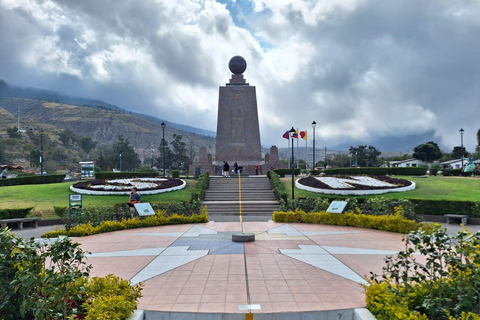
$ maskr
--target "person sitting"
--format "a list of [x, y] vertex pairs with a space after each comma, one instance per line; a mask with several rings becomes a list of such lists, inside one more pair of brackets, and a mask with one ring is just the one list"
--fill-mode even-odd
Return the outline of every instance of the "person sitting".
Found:
[[130, 194], [128, 204], [131, 207], [133, 207], [135, 203], [140, 203], [141, 201], [141, 197], [139, 193], [137, 192], [137, 188], [135, 187], [133, 187]]

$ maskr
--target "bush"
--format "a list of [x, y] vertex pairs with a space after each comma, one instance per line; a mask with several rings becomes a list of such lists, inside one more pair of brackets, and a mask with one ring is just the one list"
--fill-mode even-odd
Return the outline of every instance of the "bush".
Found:
[[69, 207], [64, 207], [54, 206], [53, 209], [54, 209], [54, 213], [59, 217], [63, 219], [66, 212], [68, 208]]
[[95, 178], [98, 179], [109, 179], [134, 178], [152, 177], [156, 177], [160, 174], [159, 173], [158, 171], [152, 171], [150, 172], [101, 172], [95, 173]]
[[84, 236], [89, 236], [89, 235], [115, 231], [129, 229], [167, 225], [187, 223], [204, 223], [208, 222], [208, 215], [206, 209], [202, 207], [200, 214], [193, 214], [189, 216], [174, 214], [168, 217], [166, 217], [164, 212], [158, 210], [154, 216], [149, 216], [145, 219], [141, 219], [138, 217], [130, 219], [124, 219], [121, 221], [105, 221], [95, 226], [90, 223], [82, 224], [73, 227], [69, 229], [63, 229], [57, 228], [54, 231], [46, 232], [40, 236], [43, 238], [54, 238], [62, 235], [66, 235], [71, 237]]
[[428, 168], [424, 167], [392, 167], [388, 168], [372, 167], [366, 167], [364, 168], [341, 168], [327, 169], [322, 172], [328, 175], [344, 174], [347, 175], [402, 175], [417, 176], [426, 175]]
[[4, 179], [0, 179], [0, 187], [5, 186], [23, 185], [34, 184], [39, 184], [58, 183], [63, 182], [65, 178], [65, 175], [40, 175], [36, 176], [29, 176], [13, 178]]
[[461, 176], [462, 174], [462, 169], [446, 169], [442, 171], [442, 175], [445, 176]]
[[287, 192], [284, 185], [280, 179], [279, 175], [275, 172], [275, 171], [271, 170], [267, 172], [267, 175], [270, 181], [271, 186], [274, 192], [277, 199], [283, 201], [288, 201], [288, 197]]
[[195, 185], [195, 190], [192, 194], [191, 199], [194, 200], [203, 200], [205, 196], [205, 193], [209, 186], [210, 179], [208, 170], [203, 172], [203, 173], [199, 175], [197, 182]]
[[316, 212], [306, 213], [301, 210], [286, 212], [275, 211], [271, 219], [276, 222], [307, 223], [331, 225], [348, 226], [381, 230], [401, 233], [405, 233], [418, 230], [420, 227], [431, 232], [435, 227], [435, 225], [431, 223], [422, 223], [404, 218], [400, 207], [394, 215], [384, 215], [380, 216], [374, 215], [357, 214], [352, 212], [348, 212], [343, 214], [339, 214], [323, 212]]
[[172, 177], [175, 178], [179, 178], [180, 176], [180, 170], [172, 170]]
[[429, 234], [423, 231], [408, 234], [405, 240], [407, 250], [399, 252], [396, 256], [387, 256], [383, 275], [372, 274], [369, 280], [369, 285], [365, 286], [367, 307], [379, 319], [419, 319], [452, 320], [457, 318], [464, 319], [479, 319], [477, 313], [480, 307], [480, 293], [478, 289], [480, 285], [480, 256], [477, 251], [480, 244], [480, 231], [470, 235], [465, 231], [460, 231], [456, 236], [452, 237], [447, 234], [445, 229], [438, 229]]
[[436, 215], [455, 214], [467, 215], [470, 217], [480, 217], [480, 205], [478, 202], [466, 201], [437, 200], [421, 200], [414, 199], [410, 200], [415, 206], [415, 215]]
[[0, 219], [7, 219], [24, 218], [28, 215], [33, 208], [34, 207], [29, 207], [25, 208], [16, 208], [4, 209], [0, 209]]
[[[291, 175], [292, 171], [291, 169], [274, 169], [276, 170], [272, 170], [281, 177], [285, 177], [285, 175]], [[300, 173], [300, 168], [295, 168], [294, 171], [294, 175], [299, 175]]]

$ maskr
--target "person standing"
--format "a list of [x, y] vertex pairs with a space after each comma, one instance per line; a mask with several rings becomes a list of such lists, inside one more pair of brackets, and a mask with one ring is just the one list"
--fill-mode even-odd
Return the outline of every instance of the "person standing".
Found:
[[259, 174], [259, 170], [261, 168], [257, 165], [255, 165], [255, 171], [257, 176]]
[[238, 173], [238, 166], [237, 162], [234, 162], [234, 172], [237, 173]]
[[229, 177], [229, 170], [230, 166], [229, 166], [228, 162], [225, 161], [223, 171], [224, 171], [224, 175], [225, 177]]

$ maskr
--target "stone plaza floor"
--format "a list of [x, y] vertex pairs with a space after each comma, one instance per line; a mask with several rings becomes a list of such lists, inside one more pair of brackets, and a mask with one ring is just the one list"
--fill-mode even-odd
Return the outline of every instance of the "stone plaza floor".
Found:
[[[138, 308], [144, 310], [172, 312], [225, 313], [265, 313], [298, 312], [360, 308], [365, 307], [365, 298], [361, 284], [365, 282], [363, 277], [371, 272], [381, 273], [385, 256], [404, 249], [403, 235], [396, 233], [348, 227], [302, 224], [275, 223], [271, 222], [216, 222], [194, 225], [177, 225], [128, 230], [77, 238], [83, 249], [92, 252], [87, 261], [93, 265], [91, 276], [104, 276], [112, 273], [135, 283], [143, 282], [144, 286], [143, 293]], [[255, 233], [257, 241], [246, 243], [232, 242], [231, 235], [238, 232]]]

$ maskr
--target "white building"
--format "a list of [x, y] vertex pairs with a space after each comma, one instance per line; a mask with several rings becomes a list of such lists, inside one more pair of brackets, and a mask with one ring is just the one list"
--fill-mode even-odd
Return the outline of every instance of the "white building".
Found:
[[[461, 169], [462, 167], [462, 160], [461, 158], [459, 159], [455, 159], [442, 162], [441, 163], [442, 167], [445, 169]], [[463, 167], [468, 164], [469, 160], [469, 158], [463, 158]]]
[[380, 166], [382, 167], [418, 167], [422, 164], [426, 164], [425, 163], [424, 161], [412, 158], [410, 159], [395, 161], [390, 161], [389, 163], [385, 163]]

